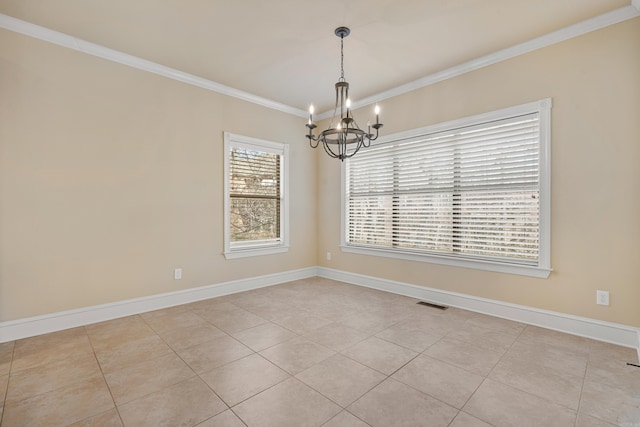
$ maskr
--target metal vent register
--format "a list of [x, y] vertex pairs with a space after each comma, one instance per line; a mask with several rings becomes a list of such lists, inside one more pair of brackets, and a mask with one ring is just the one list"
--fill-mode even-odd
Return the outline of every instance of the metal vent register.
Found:
[[432, 303], [423, 301], [418, 301], [417, 304], [426, 306], [434, 308], [441, 310], [445, 310], [449, 308], [445, 306]]

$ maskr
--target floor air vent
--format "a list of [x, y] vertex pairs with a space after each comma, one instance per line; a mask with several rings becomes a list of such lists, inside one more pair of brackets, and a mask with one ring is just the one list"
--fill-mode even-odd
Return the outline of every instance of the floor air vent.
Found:
[[434, 308], [441, 310], [446, 310], [448, 307], [436, 304], [423, 301], [418, 301], [417, 304], [426, 306]]

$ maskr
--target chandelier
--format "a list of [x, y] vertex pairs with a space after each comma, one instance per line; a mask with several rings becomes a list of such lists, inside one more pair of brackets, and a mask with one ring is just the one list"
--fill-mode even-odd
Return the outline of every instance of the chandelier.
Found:
[[[306, 126], [308, 130], [307, 137], [312, 148], [316, 148], [321, 142], [325, 151], [330, 157], [337, 158], [342, 161], [353, 156], [363, 147], [369, 147], [371, 142], [377, 139], [379, 129], [384, 125], [379, 120], [379, 106], [375, 105], [375, 112], [376, 120], [374, 125], [368, 123], [366, 132], [360, 128], [352, 116], [351, 107], [351, 101], [349, 97], [349, 84], [344, 77], [344, 64], [343, 41], [350, 33], [350, 29], [346, 27], [338, 27], [335, 31], [335, 35], [340, 37], [341, 53], [341, 75], [335, 86], [336, 95], [333, 116], [328, 128], [314, 136], [314, 130], [317, 126], [313, 121], [314, 108], [311, 104], [309, 111], [309, 120]], [[375, 135], [371, 132], [372, 127], [375, 131]]]

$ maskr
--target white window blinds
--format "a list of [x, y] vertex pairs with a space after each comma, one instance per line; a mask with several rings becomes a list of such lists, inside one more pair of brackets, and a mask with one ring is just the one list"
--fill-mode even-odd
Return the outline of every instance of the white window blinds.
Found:
[[538, 265], [540, 250], [540, 114], [535, 112], [394, 140], [362, 151], [347, 161], [345, 197], [345, 245], [355, 247], [364, 247], [529, 265]]

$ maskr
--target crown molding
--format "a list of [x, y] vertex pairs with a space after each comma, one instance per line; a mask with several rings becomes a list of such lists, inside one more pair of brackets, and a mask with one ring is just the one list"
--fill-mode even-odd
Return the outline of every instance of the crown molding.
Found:
[[8, 16], [0, 13], [0, 27], [18, 33], [81, 52], [148, 72], [225, 95], [286, 113], [302, 117], [307, 117], [309, 112], [243, 91], [188, 73], [90, 42], [56, 31]]
[[[229, 96], [272, 109], [304, 118], [308, 117], [307, 111], [287, 105], [221, 84], [216, 82], [93, 43], [59, 32], [2, 14], [0, 14], [0, 27], [15, 32], [105, 59]], [[394, 88], [370, 96], [353, 103], [353, 109], [357, 109], [446, 80], [564, 41], [640, 16], [640, 0], [632, 0], [631, 4], [547, 34], [446, 69]], [[318, 121], [332, 116], [332, 109], [317, 115]]]
[[[387, 99], [449, 79], [543, 48], [631, 19], [640, 16], [640, 0], [633, 0], [632, 4], [575, 24], [519, 44], [492, 53], [452, 67], [386, 91], [376, 94], [353, 103], [354, 109], [381, 102]], [[330, 117], [331, 112], [317, 116], [321, 119]]]

